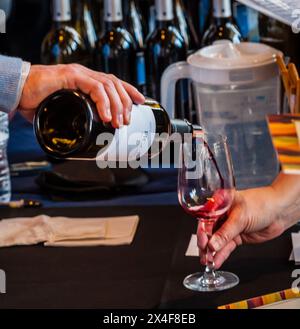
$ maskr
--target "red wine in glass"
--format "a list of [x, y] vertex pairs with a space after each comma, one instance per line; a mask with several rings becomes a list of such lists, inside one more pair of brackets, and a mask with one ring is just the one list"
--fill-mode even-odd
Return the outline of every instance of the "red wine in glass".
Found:
[[187, 207], [183, 205], [184, 210], [190, 215], [196, 218], [200, 218], [203, 220], [209, 220], [216, 221], [226, 213], [230, 208], [232, 204], [232, 200], [234, 191], [233, 189], [221, 189], [216, 191], [213, 195], [207, 195], [209, 196], [202, 195], [198, 201], [200, 205], [196, 205], [191, 207]]
[[235, 183], [229, 150], [225, 138], [221, 136], [208, 134], [203, 134], [198, 136], [194, 137], [192, 141], [185, 141], [182, 146], [181, 153], [181, 162], [178, 179], [178, 193], [179, 201], [183, 209], [190, 215], [194, 217], [199, 221], [198, 236], [198, 244], [201, 248], [201, 250], [205, 250], [206, 268], [204, 273], [196, 273], [189, 276], [184, 280], [184, 285], [189, 289], [196, 291], [218, 291], [228, 289], [238, 284], [239, 280], [237, 276], [231, 273], [225, 272], [217, 272], [214, 268], [214, 252], [208, 248], [208, 243], [213, 233], [218, 221], [223, 218], [230, 209], [234, 200]]

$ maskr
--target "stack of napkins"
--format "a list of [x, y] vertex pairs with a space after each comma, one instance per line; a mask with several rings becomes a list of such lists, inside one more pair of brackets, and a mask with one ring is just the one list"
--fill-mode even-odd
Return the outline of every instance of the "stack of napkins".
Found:
[[290, 261], [295, 261], [295, 265], [300, 265], [300, 232], [296, 233], [292, 233], [292, 237], [293, 249], [292, 253], [290, 257]]
[[41, 243], [48, 247], [73, 247], [96, 246], [107, 246], [128, 245], [132, 243], [136, 232], [140, 217], [136, 216], [109, 218], [81, 218], [51, 217], [44, 215], [31, 218], [25, 218], [5, 219], [0, 221], [0, 247], [7, 247], [19, 245], [33, 245]]

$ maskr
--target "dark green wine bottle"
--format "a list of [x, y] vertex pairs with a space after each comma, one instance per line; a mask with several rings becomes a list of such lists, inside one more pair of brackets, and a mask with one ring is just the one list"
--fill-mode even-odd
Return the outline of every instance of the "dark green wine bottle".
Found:
[[213, 9], [212, 17], [210, 25], [203, 35], [202, 46], [207, 46], [212, 44], [216, 41], [221, 40], [229, 40], [235, 43], [240, 43], [242, 40], [243, 42], [241, 33], [238, 27], [234, 22], [232, 14], [232, 5], [231, 0], [213, 0], [213, 4], [212, 11]]
[[97, 43], [95, 53], [95, 66], [97, 70], [115, 75], [119, 78], [133, 84], [136, 84], [136, 45], [132, 36], [125, 27], [123, 19], [122, 0], [104, 0], [104, 13], [105, 27], [104, 32]]
[[130, 0], [128, 1], [123, 1], [124, 15], [124, 19], [125, 25], [127, 29], [131, 34], [135, 41], [136, 45], [136, 85], [142, 94], [146, 94], [146, 77], [145, 54], [145, 48], [146, 28], [144, 20], [139, 7], [136, 0]]
[[53, 20], [53, 25], [50, 31], [43, 40], [41, 54], [41, 60], [43, 64], [63, 64], [78, 63], [87, 66], [90, 64], [91, 57], [86, 47], [83, 39], [79, 33], [75, 29], [72, 25], [71, 18], [71, 11], [70, 0], [52, 0]]
[[86, 47], [92, 56], [96, 45], [97, 37], [96, 29], [94, 23], [92, 13], [91, 0], [77, 0], [72, 2], [72, 16], [73, 24], [76, 29], [82, 37], [85, 43]]
[[160, 92], [161, 78], [164, 71], [169, 65], [178, 61], [186, 60], [187, 50], [185, 42], [174, 22], [174, 13], [173, 0], [156, 0], [155, 4], [156, 12], [156, 29], [148, 36], [146, 44], [146, 63], [147, 71], [148, 95], [152, 98], [160, 100]]
[[187, 12], [184, 4], [182, 0], [175, 0], [175, 19], [176, 25], [180, 31], [180, 32], [184, 39], [188, 50], [190, 52], [192, 52], [198, 49], [200, 45], [198, 36], [192, 20], [190, 16], [189, 16]]

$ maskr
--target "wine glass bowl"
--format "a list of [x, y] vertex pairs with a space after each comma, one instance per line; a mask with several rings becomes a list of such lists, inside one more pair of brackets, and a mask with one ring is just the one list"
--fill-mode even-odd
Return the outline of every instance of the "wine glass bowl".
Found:
[[178, 196], [179, 202], [185, 212], [197, 219], [199, 224], [198, 231], [198, 244], [204, 252], [206, 263], [206, 268], [204, 273], [196, 273], [189, 276], [184, 280], [184, 285], [189, 289], [196, 291], [218, 291], [228, 289], [238, 284], [239, 280], [237, 276], [231, 273], [225, 272], [216, 272], [214, 268], [214, 257], [215, 253], [208, 247], [208, 243], [214, 232], [216, 225], [219, 220], [224, 218], [231, 207], [234, 199], [235, 183], [231, 158], [225, 136], [201, 133], [189, 140], [185, 140], [181, 148], [181, 153], [178, 180]]

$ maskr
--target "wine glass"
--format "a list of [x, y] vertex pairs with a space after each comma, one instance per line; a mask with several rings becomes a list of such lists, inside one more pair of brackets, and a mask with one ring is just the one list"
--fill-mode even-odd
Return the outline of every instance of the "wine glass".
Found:
[[239, 282], [239, 278], [234, 274], [227, 272], [219, 271], [215, 271], [214, 266], [214, 252], [208, 247], [208, 243], [214, 232], [217, 222], [224, 219], [233, 202], [235, 187], [235, 183], [230, 153], [225, 137], [217, 135], [202, 133], [198, 133], [196, 137], [192, 137], [184, 141], [181, 147], [181, 151], [178, 181], [178, 195], [180, 204], [187, 213], [197, 219], [199, 223], [198, 230], [198, 245], [205, 250], [206, 268], [204, 273], [195, 273], [185, 278], [184, 282], [184, 286], [192, 291], [208, 292], [225, 290], [236, 286]]

